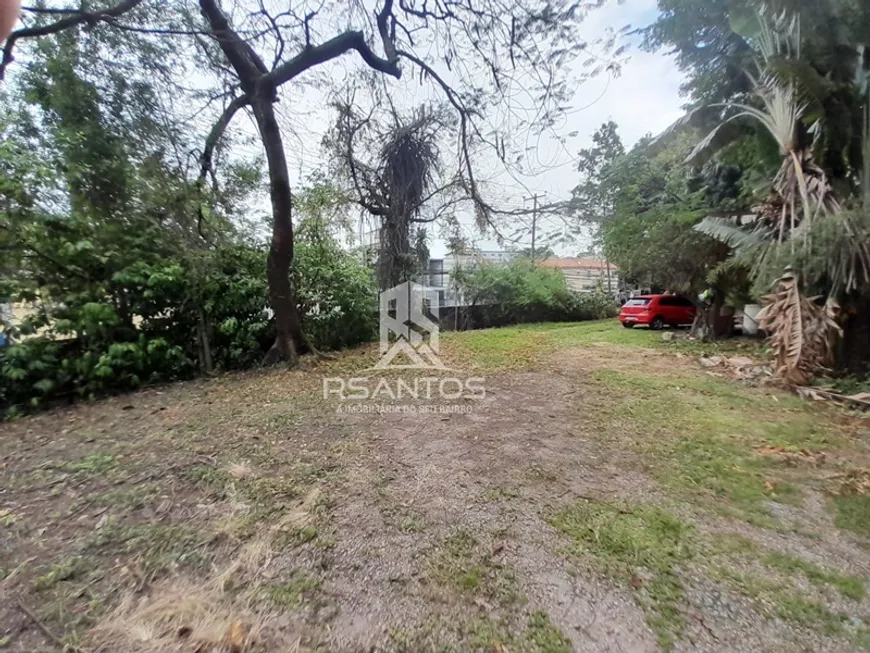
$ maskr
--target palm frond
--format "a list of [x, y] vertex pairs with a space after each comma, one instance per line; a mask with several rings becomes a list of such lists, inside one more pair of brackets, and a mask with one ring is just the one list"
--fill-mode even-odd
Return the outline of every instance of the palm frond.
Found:
[[735, 249], [760, 245], [766, 242], [769, 238], [769, 234], [765, 229], [757, 227], [750, 229], [740, 226], [731, 219], [711, 216], [707, 216], [696, 225], [694, 229], [717, 240]]
[[757, 38], [758, 50], [766, 65], [776, 57], [793, 58], [800, 59], [801, 37], [801, 28], [799, 14], [793, 14], [784, 9], [778, 12], [762, 1], [758, 8], [758, 18], [760, 30]]
[[726, 119], [709, 132], [695, 147], [685, 160], [685, 163], [701, 166], [708, 162], [715, 154], [718, 151], [731, 142], [740, 134], [740, 127], [734, 124], [736, 120], [747, 115], [742, 112]]
[[791, 384], [803, 385], [809, 382], [817, 372], [827, 369], [832, 364], [836, 339], [843, 332], [836, 321], [839, 309], [835, 302], [830, 301], [823, 307], [808, 299], [801, 293], [797, 275], [792, 270], [787, 270], [777, 282], [777, 289], [762, 299], [764, 307], [757, 317], [760, 328], [769, 334], [770, 343], [775, 355], [776, 364], [775, 375]]

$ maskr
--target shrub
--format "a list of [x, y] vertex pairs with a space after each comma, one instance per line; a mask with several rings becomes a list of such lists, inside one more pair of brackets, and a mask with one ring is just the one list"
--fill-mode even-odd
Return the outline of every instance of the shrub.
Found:
[[[213, 369], [245, 369], [259, 364], [275, 335], [268, 304], [265, 268], [266, 252], [261, 248], [237, 244], [191, 253], [183, 258], [146, 261], [141, 257], [103, 281], [86, 288], [74, 279], [59, 279], [48, 289], [31, 285], [9, 286], [5, 295], [14, 302], [49, 295], [55, 298], [11, 332], [12, 344], [0, 348], [0, 414], [20, 412], [57, 401], [93, 397], [132, 390], [144, 385], [190, 378], [206, 368], [206, 350]], [[376, 283], [370, 270], [327, 237], [315, 243], [302, 237], [293, 269], [305, 332], [318, 349], [340, 349], [372, 339], [376, 328]]]
[[502, 326], [516, 323], [550, 321], [579, 321], [612, 317], [618, 310], [614, 301], [601, 290], [591, 294], [576, 294], [569, 289], [561, 271], [550, 268], [542, 268], [522, 258], [506, 266], [484, 265], [472, 270], [457, 269], [453, 275], [454, 281], [462, 292], [477, 326]]
[[298, 293], [297, 297], [306, 335], [318, 349], [333, 350], [354, 346], [374, 339], [377, 327], [378, 290], [373, 270], [357, 257], [343, 250], [328, 232], [320, 219], [303, 220], [297, 232], [293, 274]]

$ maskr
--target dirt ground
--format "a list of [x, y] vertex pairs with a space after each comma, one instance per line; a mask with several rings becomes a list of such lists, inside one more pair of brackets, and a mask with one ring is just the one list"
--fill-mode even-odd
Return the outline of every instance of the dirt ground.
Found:
[[[456, 652], [850, 651], [870, 647], [870, 604], [863, 587], [870, 578], [864, 517], [868, 424], [862, 416], [713, 376], [688, 353], [598, 341], [564, 331], [537, 352], [535, 365], [488, 364], [471, 371], [485, 379], [486, 399], [456, 401], [471, 413], [337, 413], [338, 403], [321, 398], [322, 377], [364, 367], [351, 356], [321, 368], [239, 375], [151, 390], [2, 424], [0, 440], [0, 649], [15, 651], [215, 651]], [[458, 337], [447, 348], [456, 367], [481, 352]]]

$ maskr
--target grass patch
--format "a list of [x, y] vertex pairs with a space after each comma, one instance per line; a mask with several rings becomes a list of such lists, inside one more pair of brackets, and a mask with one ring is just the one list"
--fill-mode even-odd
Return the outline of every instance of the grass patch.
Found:
[[435, 584], [449, 589], [461, 596], [474, 597], [483, 597], [504, 606], [522, 602], [523, 598], [519, 591], [514, 572], [493, 557], [490, 550], [479, 543], [477, 539], [466, 530], [459, 530], [447, 537], [434, 551], [428, 560], [427, 579]]
[[706, 502], [721, 513], [742, 518], [756, 525], [771, 528], [782, 528], [770, 515], [768, 501], [797, 505], [801, 498], [801, 487], [812, 475], [786, 466], [774, 457], [757, 454], [754, 450], [762, 446], [775, 446], [812, 451], [826, 451], [849, 445], [834, 424], [809, 403], [785, 393], [764, 394], [723, 379], [707, 377], [660, 377], [639, 371], [598, 370], [588, 377], [599, 391], [591, 406], [590, 418], [598, 422], [603, 432], [628, 433], [639, 452], [648, 463], [648, 471], [665, 487]]
[[807, 598], [787, 584], [756, 574], [737, 572], [727, 568], [719, 567], [712, 571], [715, 577], [727, 583], [745, 595], [755, 600], [756, 604], [760, 609], [769, 614], [812, 630], [821, 631], [828, 635], [842, 634], [844, 630], [843, 626], [848, 617], [840, 613], [835, 613], [819, 602]]
[[788, 594], [780, 597], [776, 608], [778, 616], [811, 629], [823, 631], [826, 635], [836, 635], [843, 633], [843, 624], [848, 617], [842, 614], [834, 613], [818, 602], [812, 601], [796, 594]]
[[762, 562], [766, 565], [790, 573], [802, 572], [811, 582], [817, 585], [831, 585], [843, 596], [858, 601], [865, 596], [865, 586], [863, 580], [855, 576], [845, 575], [835, 571], [826, 569], [797, 557], [778, 552], [762, 556]]
[[870, 538], [870, 496], [862, 494], [841, 494], [833, 497], [835, 509], [835, 525], [840, 528], [851, 531], [866, 538]]
[[506, 328], [446, 333], [443, 337], [445, 352], [448, 359], [469, 363], [476, 368], [488, 370], [532, 369], [540, 365], [546, 354], [553, 350], [554, 342], [549, 332], [553, 325], [536, 324]]
[[499, 486], [486, 490], [481, 496], [482, 500], [489, 502], [507, 501], [520, 498], [522, 494], [521, 490], [518, 486], [510, 485], [508, 486]]
[[287, 581], [270, 585], [266, 589], [267, 598], [278, 607], [293, 609], [297, 608], [320, 593], [323, 583], [318, 579], [301, 570], [295, 570]]
[[541, 653], [570, 653], [574, 650], [571, 642], [559, 628], [555, 627], [546, 612], [538, 611], [530, 614], [526, 631], [527, 639], [534, 643]]
[[670, 342], [663, 342], [660, 332], [643, 329], [624, 329], [617, 319], [575, 323], [542, 323], [464, 332], [447, 332], [442, 335], [445, 356], [452, 361], [470, 362], [474, 367], [489, 370], [535, 369], [556, 349], [602, 344], [662, 349], [692, 355], [749, 356], [760, 359], [770, 357], [762, 341], [739, 338], [728, 339], [713, 343], [690, 341], [679, 337]]
[[637, 506], [627, 510], [614, 506], [581, 501], [571, 507], [554, 514], [548, 519], [549, 523], [572, 539], [574, 544], [573, 554], [594, 556], [604, 570], [618, 578], [633, 589], [635, 597], [647, 615], [647, 622], [653, 630], [661, 647], [669, 651], [686, 626], [681, 606], [684, 602], [683, 587], [678, 574], [678, 567], [692, 558], [692, 529], [674, 517], [656, 508]]
[[400, 531], [404, 533], [420, 533], [426, 530], [426, 522], [422, 517], [416, 514], [408, 514], [402, 518], [398, 525]]
[[194, 525], [147, 523], [126, 526], [111, 518], [107, 523], [84, 540], [83, 551], [89, 554], [136, 556], [143, 574], [150, 575], [171, 569], [182, 567], [199, 568], [207, 562], [206, 550], [212, 539], [212, 534]]
[[33, 583], [33, 589], [37, 591], [43, 591], [52, 588], [60, 582], [71, 580], [83, 573], [87, 568], [83, 559], [79, 557], [68, 558], [52, 566], [48, 572], [36, 578]]
[[63, 470], [70, 473], [88, 476], [108, 473], [116, 467], [116, 460], [115, 456], [105, 453], [97, 453], [89, 455], [81, 460], [68, 462], [61, 466]]
[[552, 621], [546, 612], [536, 611], [525, 615], [505, 616], [475, 616], [467, 618], [449, 619], [442, 617], [432, 617], [409, 629], [389, 629], [390, 645], [388, 650], [394, 653], [419, 653], [423, 651], [436, 653], [467, 653], [471, 652], [502, 653], [570, 653], [574, 650], [570, 640]]

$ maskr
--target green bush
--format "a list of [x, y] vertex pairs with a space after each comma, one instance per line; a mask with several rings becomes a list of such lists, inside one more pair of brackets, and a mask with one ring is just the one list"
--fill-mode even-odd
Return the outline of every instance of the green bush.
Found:
[[619, 311], [614, 301], [601, 290], [588, 294], [579, 294], [569, 290], [562, 271], [541, 267], [526, 259], [520, 259], [508, 265], [483, 265], [471, 270], [457, 269], [452, 276], [465, 299], [476, 326], [501, 326], [518, 323], [552, 321], [579, 321], [613, 317]]
[[111, 343], [89, 349], [81, 349], [82, 343], [77, 340], [57, 340], [42, 336], [29, 339], [0, 350], [0, 409], [11, 414], [39, 406], [43, 403], [65, 399], [87, 398], [135, 389], [146, 383], [167, 381], [190, 376], [195, 368], [183, 349], [160, 338], [149, 340], [142, 334], [136, 342]]
[[[274, 338], [274, 324], [268, 309], [264, 248], [234, 244], [173, 259], [149, 262], [141, 255], [100, 283], [83, 284], [75, 277], [55, 278], [51, 285], [34, 288], [32, 284], [6, 285], [6, 297], [13, 302], [49, 295], [62, 300], [45, 303], [43, 308], [10, 333], [14, 343], [0, 348], [0, 413], [16, 413], [61, 400], [89, 398], [136, 389], [144, 385], [191, 378], [204, 369], [204, 339], [215, 370], [245, 369], [259, 364]], [[297, 247], [293, 271], [304, 329], [315, 347], [333, 350], [371, 340], [377, 327], [376, 286], [372, 272], [328, 237], [315, 243], [303, 235]], [[83, 250], [98, 256], [98, 250], [82, 248], [76, 252], [83, 266], [91, 263], [80, 256]]]
[[335, 239], [326, 234], [319, 222], [303, 222], [298, 231], [293, 273], [298, 292], [297, 297], [305, 333], [315, 346], [323, 350], [335, 350], [353, 346], [373, 340], [377, 327], [378, 288], [373, 271], [358, 258], [341, 249]]

